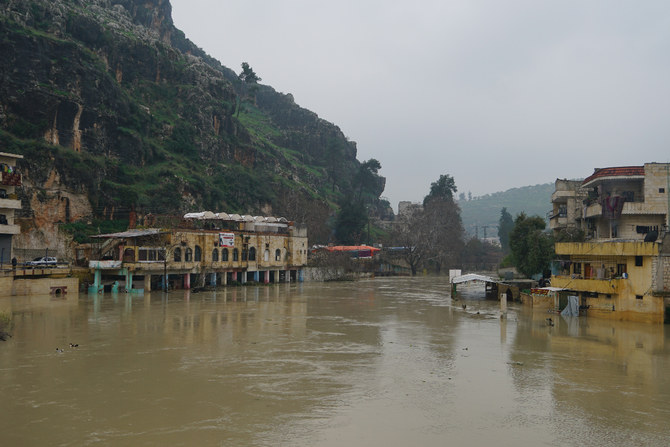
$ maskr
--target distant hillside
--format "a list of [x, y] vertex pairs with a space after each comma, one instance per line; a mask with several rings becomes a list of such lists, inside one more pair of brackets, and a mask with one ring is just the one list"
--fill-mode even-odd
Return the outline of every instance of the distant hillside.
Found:
[[464, 228], [467, 234], [471, 236], [478, 234], [480, 238], [485, 236], [492, 237], [497, 236], [497, 227], [502, 207], [506, 207], [509, 213], [514, 217], [523, 211], [528, 215], [538, 215], [544, 218], [551, 208], [551, 196], [554, 191], [554, 183], [547, 183], [538, 185], [515, 188], [478, 197], [474, 197], [470, 200], [463, 200], [459, 201]]

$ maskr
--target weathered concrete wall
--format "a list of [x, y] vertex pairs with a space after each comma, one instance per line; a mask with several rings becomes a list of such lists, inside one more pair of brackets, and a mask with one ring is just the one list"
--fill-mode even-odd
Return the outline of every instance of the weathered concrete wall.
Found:
[[13, 279], [12, 277], [0, 277], [0, 297], [7, 296], [11, 296]]
[[[7, 285], [0, 289], [0, 296], [19, 296], [38, 295], [59, 294], [69, 294], [78, 293], [79, 282], [77, 278], [42, 278], [18, 279], [10, 278], [0, 278], [0, 285]], [[9, 279], [9, 283], [4, 282]]]

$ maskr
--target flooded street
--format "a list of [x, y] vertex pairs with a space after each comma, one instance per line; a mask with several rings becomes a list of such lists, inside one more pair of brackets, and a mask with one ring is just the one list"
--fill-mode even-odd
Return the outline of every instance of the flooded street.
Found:
[[447, 279], [423, 278], [390, 278], [355, 282], [287, 284], [230, 288], [212, 292], [155, 292], [142, 296], [119, 295], [0, 298], [0, 311], [13, 314], [13, 338], [0, 344], [0, 446], [75, 446], [90, 445], [141, 446], [442, 446], [449, 445], [536, 446], [669, 445], [670, 436], [670, 341], [667, 326], [585, 319], [570, 321], [553, 314], [554, 327], [544, 321], [549, 315], [510, 304], [507, 319], [500, 319], [499, 302], [485, 301], [478, 290], [464, 291], [458, 301], [450, 299]]

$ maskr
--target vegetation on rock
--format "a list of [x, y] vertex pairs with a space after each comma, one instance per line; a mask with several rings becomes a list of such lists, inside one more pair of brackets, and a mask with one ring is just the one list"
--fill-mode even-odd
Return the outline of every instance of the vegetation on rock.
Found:
[[[161, 214], [203, 210], [282, 215], [307, 224], [311, 241], [327, 243], [330, 233], [326, 224], [345, 196], [366, 194], [372, 212], [378, 209], [385, 179], [378, 175], [379, 164], [366, 167], [356, 159], [356, 147], [337, 126], [296, 105], [291, 95], [279, 93], [268, 86], [257, 84], [261, 80], [245, 62], [240, 76], [205, 54], [173, 26], [168, 0], [33, 0], [22, 2], [0, 1], [0, 53], [0, 143], [6, 151], [25, 155], [18, 165], [24, 176], [24, 186], [19, 192], [25, 205], [19, 217], [29, 220], [37, 212], [28, 205], [33, 198], [55, 189], [87, 197], [92, 215], [59, 216], [58, 220], [68, 223], [110, 219], [127, 219], [131, 212]], [[360, 169], [367, 169], [365, 184], [376, 184], [376, 188], [364, 188]], [[314, 211], [312, 217], [300, 209]]]

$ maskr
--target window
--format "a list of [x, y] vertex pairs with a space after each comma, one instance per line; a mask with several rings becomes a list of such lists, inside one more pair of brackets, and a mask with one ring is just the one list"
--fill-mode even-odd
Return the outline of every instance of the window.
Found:
[[227, 248], [222, 249], [221, 258], [222, 261], [227, 262], [229, 259], [229, 252]]
[[617, 264], [617, 276], [621, 276], [625, 273], [627, 272], [626, 264]]
[[188, 246], [185, 250], [185, 262], [192, 262], [193, 260], [193, 250], [189, 247]]
[[195, 262], [200, 262], [202, 257], [201, 249], [197, 244], [195, 247]]
[[246, 248], [242, 250], [242, 261], [246, 261], [248, 257], [248, 252]]
[[275, 254], [275, 261], [280, 261], [281, 259], [281, 251], [280, 249], [276, 249]]
[[256, 251], [255, 247], [251, 247], [249, 250], [249, 261], [255, 261], [256, 259]]
[[581, 274], [581, 263], [574, 263], [573, 266], [573, 273], [576, 274]]
[[219, 253], [217, 249], [215, 247], [212, 252], [212, 261], [214, 262], [218, 262], [219, 258]]
[[267, 248], [264, 252], [264, 261], [269, 261], [269, 259], [270, 253], [268, 249]]
[[126, 262], [135, 262], [135, 250], [131, 248], [126, 248], [124, 251], [123, 257], [123, 261]]
[[643, 298], [643, 296], [641, 295], [636, 295], [636, 300], [642, 300]]
[[233, 250], [233, 262], [237, 262], [239, 259], [239, 252], [237, 248], [236, 248], [234, 249]]
[[641, 256], [635, 256], [635, 265], [636, 267], [640, 267], [643, 266], [643, 257]]
[[658, 192], [661, 193], [665, 193], [665, 188], [659, 188]]
[[177, 247], [174, 252], [174, 261], [177, 262], [181, 262], [181, 248]]

